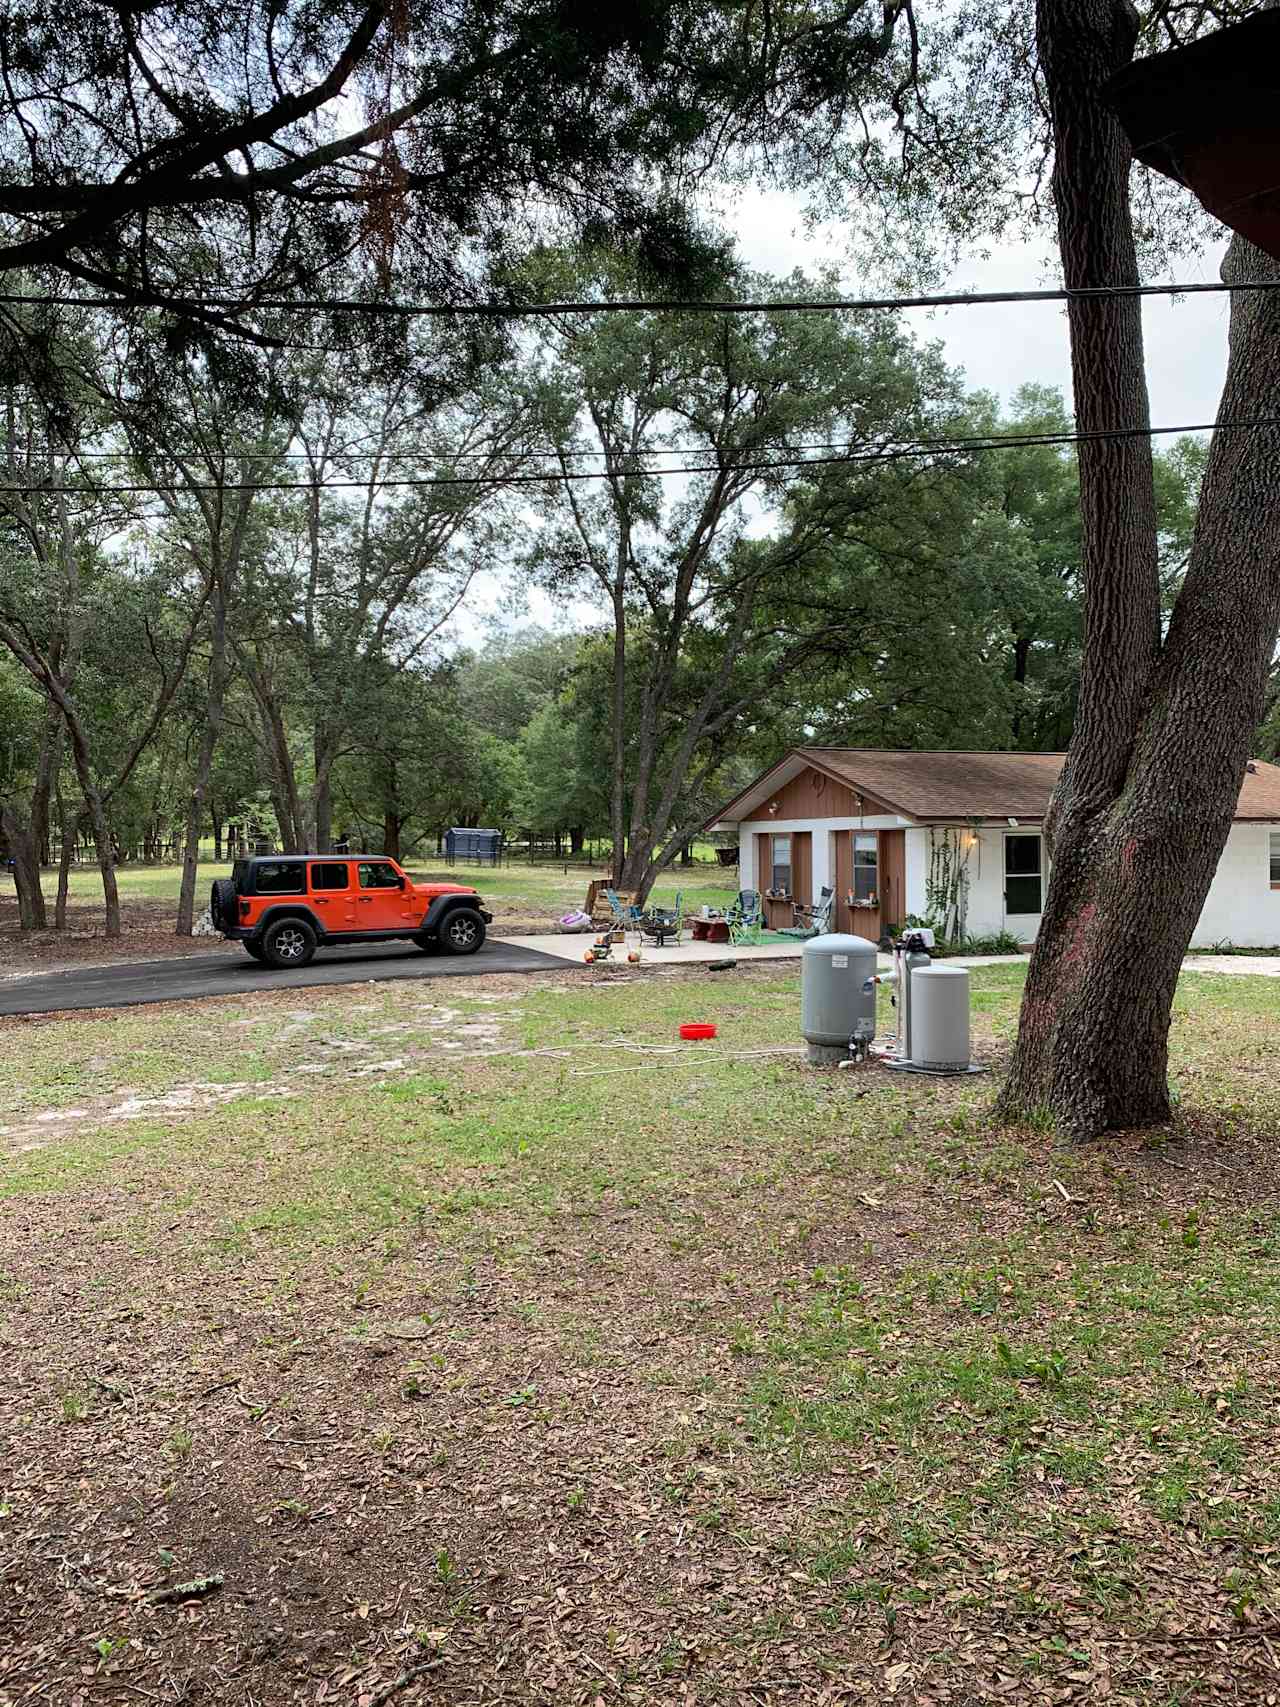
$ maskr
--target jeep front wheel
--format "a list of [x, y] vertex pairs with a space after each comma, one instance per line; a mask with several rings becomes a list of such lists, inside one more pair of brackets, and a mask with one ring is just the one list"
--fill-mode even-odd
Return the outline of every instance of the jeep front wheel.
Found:
[[484, 943], [486, 933], [484, 920], [476, 910], [469, 908], [456, 908], [449, 913], [439, 931], [438, 936], [440, 947], [447, 953], [460, 956], [476, 953]]
[[312, 960], [316, 949], [316, 935], [312, 928], [302, 919], [290, 917], [269, 925], [262, 938], [262, 957], [267, 964], [278, 969], [303, 968]]

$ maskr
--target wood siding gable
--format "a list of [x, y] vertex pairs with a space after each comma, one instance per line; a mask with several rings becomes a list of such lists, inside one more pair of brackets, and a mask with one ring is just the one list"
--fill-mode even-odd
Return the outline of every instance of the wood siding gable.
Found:
[[[859, 797], [855, 790], [823, 772], [811, 767], [767, 797], [753, 812], [757, 820], [772, 817], [783, 820], [838, 818], [855, 818], [861, 815], [894, 815], [894, 809], [865, 794]], [[769, 810], [776, 801], [777, 813]]]

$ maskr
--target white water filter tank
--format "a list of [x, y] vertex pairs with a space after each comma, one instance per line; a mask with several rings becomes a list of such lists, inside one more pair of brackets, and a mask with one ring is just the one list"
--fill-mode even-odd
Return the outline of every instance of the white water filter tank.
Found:
[[962, 968], [933, 963], [910, 972], [910, 993], [911, 1013], [909, 1057], [913, 1065], [924, 1070], [947, 1073], [968, 1072], [971, 1059], [970, 1030], [970, 981], [968, 971]]

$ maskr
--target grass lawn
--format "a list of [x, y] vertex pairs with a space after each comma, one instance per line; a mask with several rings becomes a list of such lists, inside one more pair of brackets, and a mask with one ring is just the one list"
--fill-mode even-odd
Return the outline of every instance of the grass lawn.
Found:
[[[1175, 1127], [1078, 1149], [985, 1119], [993, 1082], [808, 1071], [796, 1055], [795, 973], [758, 965], [726, 982], [691, 968], [272, 992], [204, 1004], [0, 1023], [0, 1316], [4, 1340], [0, 1702], [123, 1703], [682, 1703], [1263, 1702], [1280, 1697], [1280, 1352], [1276, 989], [1264, 978], [1184, 977], [1174, 1033]], [[1022, 967], [974, 973], [976, 1047], [996, 1065], [1013, 1033]], [[686, 1017], [716, 1018], [718, 1042], [666, 1054]], [[221, 1585], [175, 1604], [156, 1592], [220, 1572]]]
[[[561, 863], [511, 864], [496, 867], [410, 862], [406, 868], [420, 880], [431, 878], [474, 885], [492, 905], [498, 918], [528, 919], [545, 928], [551, 926], [564, 913], [583, 902], [589, 882], [605, 872]], [[736, 892], [735, 873], [712, 863], [701, 863], [690, 869], [671, 873], [653, 891], [656, 904], [672, 904], [678, 891], [683, 893], [686, 906], [726, 905]], [[180, 879], [180, 867], [124, 866], [117, 872], [122, 903], [148, 903], [170, 915], [176, 908]], [[101, 908], [101, 882], [95, 867], [79, 867], [72, 873], [69, 894], [74, 906]], [[197, 893], [203, 905], [213, 880], [228, 873], [230, 864], [202, 864], [198, 869]], [[51, 874], [45, 886], [51, 899], [57, 882]]]
[[[72, 872], [69, 890], [69, 929], [65, 932], [20, 933], [15, 892], [9, 878], [0, 873], [0, 973], [114, 958], [153, 958], [200, 949], [221, 950], [221, 939], [177, 939], [173, 936], [181, 868], [127, 865], [117, 871], [124, 933], [115, 944], [102, 937], [101, 883], [96, 868], [82, 866]], [[554, 930], [560, 917], [583, 904], [590, 880], [605, 875], [604, 870], [546, 862], [489, 867], [408, 864], [413, 876], [475, 885], [494, 916], [496, 933], [514, 934]], [[673, 873], [656, 887], [652, 898], [657, 905], [672, 905], [679, 892], [687, 911], [705, 904], [726, 907], [736, 894], [736, 872], [707, 862]], [[228, 862], [198, 867], [197, 903], [206, 905], [212, 880], [229, 872]], [[45, 887], [51, 914], [57, 874], [46, 873]]]

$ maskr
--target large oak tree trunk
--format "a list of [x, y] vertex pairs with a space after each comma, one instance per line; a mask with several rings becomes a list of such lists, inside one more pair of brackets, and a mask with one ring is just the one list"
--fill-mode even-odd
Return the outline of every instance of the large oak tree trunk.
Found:
[[47, 710], [38, 753], [35, 778], [25, 821], [12, 804], [0, 808], [0, 826], [8, 840], [14, 864], [14, 874], [18, 900], [20, 930], [42, 930], [48, 927], [47, 908], [41, 878], [42, 853], [48, 838], [49, 805], [62, 749], [62, 722], [57, 706], [47, 701]]
[[[1086, 623], [1079, 720], [1045, 829], [1054, 864], [1041, 929], [1029, 970], [1015, 1055], [1000, 1107], [1010, 1117], [1046, 1109], [1061, 1128], [1077, 1137], [1168, 1120], [1167, 1039], [1176, 979], [1229, 832], [1280, 620], [1280, 431], [1216, 432], [1209, 458], [1188, 574], [1162, 647], [1149, 445], [1145, 438], [1083, 443], [1080, 448]], [[1072, 286], [1136, 280], [1129, 216], [1127, 145], [1096, 96], [1100, 82], [1133, 52], [1133, 14], [1125, 0], [1039, 0], [1038, 30], [1058, 143], [1054, 183], [1066, 280]], [[1078, 424], [1086, 432], [1146, 423], [1139, 312], [1133, 298], [1072, 303], [1070, 321]], [[1219, 421], [1268, 415], [1280, 369], [1280, 298], [1260, 291], [1232, 298], [1230, 358]], [[1277, 264], [1237, 239], [1228, 256], [1223, 276], [1280, 278]]]
[[47, 909], [41, 883], [41, 871], [37, 841], [29, 822], [24, 822], [10, 806], [0, 807], [0, 827], [7, 840], [12, 859], [19, 912], [19, 925], [21, 930], [42, 930], [47, 928]]

